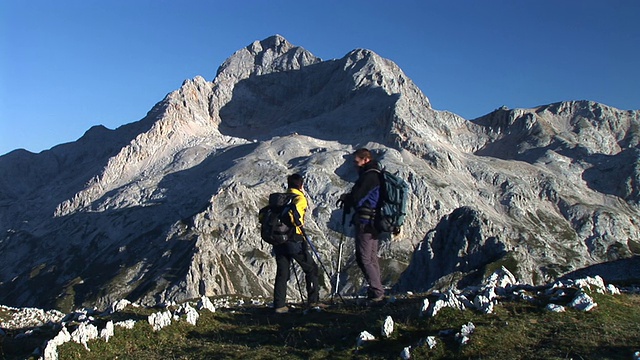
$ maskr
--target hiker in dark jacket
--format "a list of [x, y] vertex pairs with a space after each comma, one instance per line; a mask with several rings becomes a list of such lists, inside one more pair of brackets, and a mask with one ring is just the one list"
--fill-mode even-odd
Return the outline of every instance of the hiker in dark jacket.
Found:
[[292, 262], [294, 260], [298, 263], [305, 275], [307, 295], [309, 306], [316, 307], [324, 307], [324, 305], [319, 303], [318, 268], [309, 251], [307, 242], [304, 237], [302, 229], [305, 214], [308, 203], [304, 193], [303, 186], [304, 178], [298, 174], [294, 174], [287, 177], [288, 187], [287, 193], [293, 194], [293, 210], [289, 212], [291, 221], [295, 228], [288, 241], [282, 244], [273, 247], [277, 266], [274, 289], [274, 308], [276, 313], [284, 313], [288, 312], [288, 308], [286, 304], [287, 283], [289, 279]]
[[355, 245], [356, 261], [369, 285], [368, 298], [374, 302], [384, 301], [384, 291], [381, 281], [381, 275], [378, 258], [379, 243], [378, 238], [378, 232], [375, 228], [374, 223], [376, 209], [380, 198], [380, 168], [378, 163], [373, 157], [369, 150], [363, 148], [357, 150], [354, 154], [354, 162], [358, 169], [359, 176], [350, 193], [342, 195], [340, 199], [344, 207], [344, 211], [349, 212], [352, 207], [355, 211], [352, 222], [356, 229], [356, 241]]

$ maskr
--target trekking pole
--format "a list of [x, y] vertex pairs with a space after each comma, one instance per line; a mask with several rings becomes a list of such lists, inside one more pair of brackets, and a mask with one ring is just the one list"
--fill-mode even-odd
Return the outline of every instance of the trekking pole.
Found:
[[336, 275], [335, 288], [331, 298], [333, 303], [334, 295], [339, 293], [340, 276], [341, 266], [341, 262], [343, 247], [345, 236], [345, 229], [346, 213], [344, 207], [342, 207], [343, 212], [342, 217], [342, 231], [339, 244], [338, 253], [337, 266]]
[[[300, 227], [302, 234], [307, 242], [310, 246], [317, 259], [326, 275], [331, 279], [331, 276], [324, 265], [315, 247], [312, 243], [310, 239], [307, 235], [305, 231], [302, 227]], [[345, 301], [339, 293], [338, 294], [338, 295], [343, 303], [343, 304], [347, 305]]]
[[343, 249], [343, 240], [342, 237], [339, 244], [338, 255], [337, 266], [336, 275], [336, 279], [334, 292], [332, 295], [332, 301], [334, 295], [339, 293], [340, 275], [342, 251]]
[[302, 291], [298, 275], [296, 271], [295, 264], [293, 260], [291, 263], [291, 270], [293, 271], [296, 281], [299, 292], [300, 292], [301, 300], [303, 304], [305, 303], [305, 299]]

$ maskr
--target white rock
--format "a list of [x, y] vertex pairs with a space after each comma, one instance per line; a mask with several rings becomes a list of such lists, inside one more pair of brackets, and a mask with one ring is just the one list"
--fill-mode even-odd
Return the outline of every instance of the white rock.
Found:
[[594, 276], [596, 277], [588, 277], [580, 279], [575, 280], [575, 285], [576, 285], [581, 288], [588, 288], [593, 291], [592, 286], [594, 286], [596, 291], [599, 293], [605, 293], [606, 288], [603, 279], [598, 275]]
[[444, 308], [449, 307], [460, 310], [465, 310], [466, 308], [465, 303], [459, 299], [465, 298], [463, 299], [467, 299], [462, 296], [457, 295], [452, 291], [450, 290], [446, 292], [441, 294], [439, 299], [435, 302], [430, 312], [429, 316], [435, 316], [440, 310]]
[[408, 346], [403, 349], [400, 355], [400, 356], [403, 360], [407, 360], [411, 358], [410, 352], [411, 348], [411, 346]]
[[478, 310], [481, 311], [486, 314], [489, 314], [493, 313], [494, 305], [493, 301], [489, 298], [483, 295], [479, 295], [474, 298], [473, 306]]
[[578, 310], [586, 311], [590, 311], [592, 309], [597, 306], [593, 299], [587, 294], [581, 291], [576, 294], [574, 299], [569, 304], [569, 306], [574, 308]]
[[475, 330], [475, 325], [471, 322], [470, 322], [467, 324], [462, 326], [461, 329], [460, 333], [463, 335], [471, 335]]
[[105, 328], [100, 331], [100, 337], [106, 341], [104, 342], [108, 342], [111, 337], [114, 336], [114, 324], [112, 320], [106, 323]]
[[195, 326], [200, 315], [199, 314], [195, 309], [187, 304], [186, 306], [186, 310], [187, 322]]
[[565, 307], [563, 306], [551, 303], [546, 306], [546, 310], [553, 312], [565, 312]]
[[465, 345], [470, 341], [470, 337], [465, 335], [457, 334], [456, 333], [456, 338], [461, 345]]
[[394, 322], [391, 316], [387, 316], [384, 321], [382, 326], [381, 333], [383, 337], [388, 338], [393, 333], [394, 327]]
[[148, 322], [156, 332], [157, 331], [171, 324], [172, 315], [170, 311], [163, 312], [157, 312], [152, 314], [148, 316]]
[[614, 285], [613, 284], [609, 284], [608, 286], [607, 284], [607, 290], [609, 294], [616, 295], [620, 295], [621, 293], [619, 289]]
[[470, 335], [475, 331], [475, 326], [471, 321], [467, 324], [462, 326], [461, 331], [455, 335], [455, 337], [459, 342], [462, 345], [466, 345], [470, 339]]
[[505, 289], [509, 286], [516, 285], [517, 281], [515, 277], [506, 267], [502, 266], [501, 269], [496, 270], [485, 282], [488, 287], [499, 288]]
[[422, 316], [429, 308], [430, 303], [427, 297], [423, 300], [423, 302], [422, 306], [420, 310], [420, 314], [418, 315]]
[[116, 326], [122, 327], [128, 329], [133, 329], [136, 323], [136, 321], [132, 319], [127, 319], [129, 320], [126, 320], [115, 323], [115, 327]]
[[366, 331], [362, 331], [359, 335], [357, 339], [357, 345], [358, 347], [362, 345], [363, 343], [367, 341], [371, 341], [375, 340], [375, 337], [373, 335]]
[[208, 297], [204, 296], [202, 296], [199, 301], [197, 305], [197, 309], [200, 310], [206, 309], [212, 312], [216, 311], [215, 307]]
[[109, 313], [113, 313], [121, 311], [131, 304], [130, 300], [125, 299], [121, 299], [116, 302], [111, 304], [109, 309]]
[[97, 327], [95, 325], [86, 323], [80, 323], [77, 329], [71, 333], [71, 338], [73, 341], [83, 345], [87, 351], [90, 351], [87, 342], [94, 339], [98, 338], [99, 334]]
[[57, 347], [67, 342], [71, 341], [71, 336], [65, 326], [63, 326], [60, 332], [53, 338], [46, 343], [43, 356], [43, 360], [57, 360], [58, 356]]
[[436, 315], [442, 309], [446, 307], [447, 307], [447, 302], [439, 299], [434, 304], [429, 313], [429, 316], [432, 317]]
[[426, 345], [431, 349], [435, 348], [437, 344], [437, 341], [435, 336], [430, 336], [426, 338]]
[[38, 327], [50, 322], [56, 323], [61, 321], [66, 315], [56, 310], [45, 311], [37, 308], [17, 308], [0, 305], [0, 309], [6, 309], [7, 317], [3, 316], [0, 320], [0, 327], [6, 329], [18, 329], [34, 327]]

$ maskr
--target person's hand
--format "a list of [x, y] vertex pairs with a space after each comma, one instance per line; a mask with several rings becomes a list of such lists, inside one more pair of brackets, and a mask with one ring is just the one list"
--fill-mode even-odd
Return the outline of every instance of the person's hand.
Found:
[[343, 208], [347, 199], [348, 194], [341, 194], [336, 204], [337, 207], [339, 208]]
[[347, 193], [342, 195], [341, 195], [337, 203], [338, 208], [341, 208], [345, 213], [349, 213], [351, 210], [353, 206], [353, 199], [351, 195], [352, 194]]

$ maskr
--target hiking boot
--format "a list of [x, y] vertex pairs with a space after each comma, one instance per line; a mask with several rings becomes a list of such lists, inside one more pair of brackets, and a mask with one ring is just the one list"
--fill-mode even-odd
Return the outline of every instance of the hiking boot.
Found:
[[274, 310], [276, 314], [281, 314], [288, 313], [289, 309], [288, 307], [285, 306], [277, 308]]
[[370, 298], [368, 299], [368, 303], [371, 305], [378, 305], [383, 304], [385, 298], [384, 295], [381, 295], [381, 296]]

